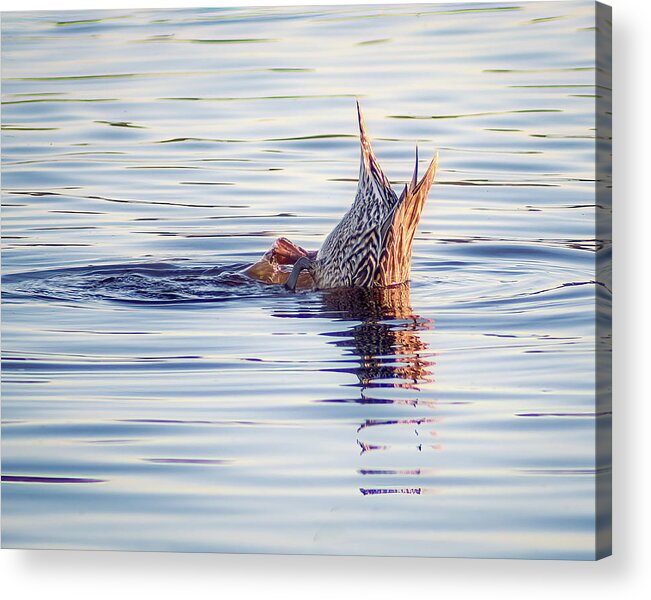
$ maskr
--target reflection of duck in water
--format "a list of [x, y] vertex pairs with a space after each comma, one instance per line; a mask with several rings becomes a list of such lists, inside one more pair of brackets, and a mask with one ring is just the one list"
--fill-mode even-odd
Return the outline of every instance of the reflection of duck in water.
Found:
[[[433, 328], [432, 321], [413, 312], [410, 300], [410, 284], [406, 283], [387, 287], [342, 287], [325, 291], [319, 295], [320, 302], [297, 300], [288, 311], [280, 310], [273, 315], [282, 318], [314, 318], [326, 320], [330, 328], [320, 334], [341, 351], [341, 357], [322, 370], [356, 378], [355, 383], [346, 382], [339, 393], [320, 402], [360, 406], [357, 410], [345, 411], [348, 419], [351, 414], [360, 416], [356, 430], [356, 444], [361, 455], [398, 451], [399, 459], [393, 454], [372, 459], [372, 464], [365, 461], [357, 473], [364, 478], [358, 490], [363, 496], [393, 494], [421, 495], [430, 492], [419, 478], [430, 473], [423, 465], [422, 452], [442, 449], [436, 439], [438, 418], [436, 401], [424, 393], [434, 381], [434, 353], [425, 338]], [[409, 450], [418, 452], [418, 457], [411, 453], [411, 465], [404, 465]], [[403, 463], [403, 468], [395, 468], [396, 459]], [[351, 386], [358, 390], [351, 395]]]
[[358, 119], [360, 131], [361, 155], [360, 173], [356, 196], [351, 208], [328, 236], [318, 252], [308, 252], [284, 238], [279, 238], [261, 260], [246, 271], [249, 276], [268, 283], [284, 283], [291, 291], [298, 286], [325, 289], [356, 286], [365, 288], [391, 286], [409, 280], [412, 244], [415, 232], [425, 201], [434, 179], [438, 156], [434, 157], [422, 179], [418, 181], [418, 152], [412, 179], [405, 187], [400, 197], [396, 195], [374, 156], [358, 103]]
[[[342, 319], [357, 322], [351, 328], [322, 334], [334, 338], [330, 343], [342, 349], [345, 357], [351, 357], [353, 363], [350, 367], [336, 368], [337, 372], [355, 374], [360, 395], [356, 398], [337, 399], [326, 401], [361, 404], [369, 408], [363, 412], [368, 416], [357, 427], [357, 444], [361, 454], [390, 451], [396, 444], [403, 453], [407, 447], [420, 452], [442, 448], [432, 437], [437, 435], [436, 426], [438, 419], [431, 411], [436, 407], [435, 402], [420, 399], [423, 386], [433, 383], [434, 353], [421, 337], [422, 333], [432, 329], [432, 322], [415, 314], [411, 308], [409, 282], [385, 288], [376, 287], [368, 289], [355, 287], [329, 290], [323, 293], [324, 304]], [[429, 492], [417, 478], [427, 470], [421, 468], [421, 460], [413, 468], [397, 469], [375, 460], [370, 467], [368, 463], [357, 472], [366, 479], [359, 489], [362, 495], [395, 494], [421, 495]], [[413, 408], [420, 412], [412, 415]], [[393, 481], [392, 476], [400, 477]]]
[[363, 403], [369, 403], [364, 393], [370, 388], [397, 388], [418, 390], [421, 384], [431, 383], [432, 352], [428, 351], [428, 346], [420, 337], [419, 333], [432, 329], [432, 322], [413, 313], [410, 302], [410, 290], [408, 282], [400, 285], [383, 288], [344, 288], [327, 291], [323, 297], [327, 307], [335, 311], [346, 320], [361, 321], [350, 329], [323, 334], [337, 338], [333, 345], [349, 349], [350, 354], [357, 357], [359, 364], [351, 369], [342, 369], [347, 372], [354, 372], [358, 379]]

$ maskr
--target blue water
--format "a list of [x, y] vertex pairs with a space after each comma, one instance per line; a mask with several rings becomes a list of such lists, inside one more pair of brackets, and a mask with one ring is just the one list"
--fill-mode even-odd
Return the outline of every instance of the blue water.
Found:
[[[595, 423], [610, 418], [595, 409], [595, 299], [610, 302], [610, 289], [595, 276], [595, 251], [603, 245], [595, 233], [595, 96], [611, 93], [595, 85], [594, 12], [589, 2], [5, 13], [2, 17], [2, 544], [7, 547], [555, 558], [595, 557]], [[354, 98], [359, 97], [378, 158], [397, 190], [410, 177], [417, 143], [423, 169], [436, 150], [441, 164], [416, 237], [410, 287], [384, 294], [296, 292], [247, 280], [240, 274], [281, 236], [316, 250], [354, 198], [359, 157]]]

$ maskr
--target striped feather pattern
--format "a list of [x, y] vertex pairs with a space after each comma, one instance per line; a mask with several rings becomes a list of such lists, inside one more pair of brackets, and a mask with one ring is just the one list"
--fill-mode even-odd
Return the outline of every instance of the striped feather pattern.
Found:
[[393, 191], [374, 154], [365, 126], [359, 103], [357, 107], [360, 133], [361, 156], [358, 186], [353, 205], [326, 239], [311, 266], [310, 271], [317, 287], [322, 289], [354, 286], [365, 287], [390, 285], [408, 280], [411, 258], [411, 245], [424, 203], [432, 183], [436, 166], [436, 158], [432, 162], [424, 178], [416, 184], [416, 170], [412, 181], [399, 199]]

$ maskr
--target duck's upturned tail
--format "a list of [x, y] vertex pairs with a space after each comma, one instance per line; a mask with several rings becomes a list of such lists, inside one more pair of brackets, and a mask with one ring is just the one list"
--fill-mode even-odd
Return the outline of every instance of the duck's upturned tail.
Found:
[[406, 185], [400, 197], [396, 195], [373, 152], [360, 107], [357, 102], [361, 152], [360, 170], [356, 195], [352, 206], [327, 237], [315, 258], [301, 257], [295, 263], [293, 274], [288, 280], [287, 287], [292, 290], [298, 279], [298, 274], [303, 269], [308, 269], [316, 287], [322, 289], [342, 287], [385, 287], [405, 282], [409, 279], [413, 239], [429, 191], [433, 183], [439, 156], [434, 157], [422, 179], [418, 180], [418, 150], [416, 150], [416, 164], [411, 181]]
[[416, 154], [416, 165], [412, 179], [399, 198], [393, 191], [389, 181], [383, 172], [373, 151], [359, 103], [357, 102], [358, 119], [361, 151], [360, 172], [355, 200], [350, 209], [326, 239], [311, 270], [317, 287], [324, 288], [356, 286], [363, 287], [386, 286], [401, 283], [409, 279], [413, 238], [427, 196], [434, 179], [437, 163], [437, 156], [433, 159], [422, 179], [418, 181], [418, 150]]

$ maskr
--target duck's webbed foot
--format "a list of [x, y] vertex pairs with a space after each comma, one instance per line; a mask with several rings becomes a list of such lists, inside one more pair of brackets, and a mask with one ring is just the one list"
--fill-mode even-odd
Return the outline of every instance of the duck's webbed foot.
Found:
[[284, 287], [290, 291], [295, 291], [296, 286], [299, 276], [303, 270], [310, 268], [311, 264], [311, 260], [305, 256], [301, 256], [294, 264], [293, 269]]
[[299, 258], [309, 256], [310, 252], [295, 244], [286, 238], [280, 237], [275, 240], [273, 246], [265, 255], [270, 261], [275, 262], [280, 265], [294, 265]]

